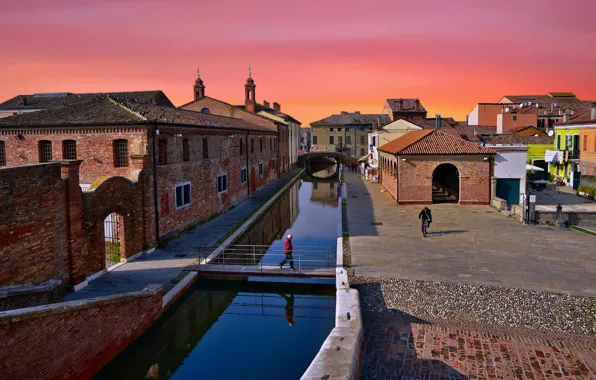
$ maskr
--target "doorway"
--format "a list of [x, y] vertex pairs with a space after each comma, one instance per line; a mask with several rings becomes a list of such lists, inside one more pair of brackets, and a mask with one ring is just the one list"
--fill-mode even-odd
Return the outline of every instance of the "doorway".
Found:
[[459, 203], [459, 173], [456, 167], [452, 164], [442, 164], [437, 166], [433, 172], [432, 183], [432, 203]]
[[118, 213], [110, 213], [104, 220], [104, 243], [105, 259], [106, 269], [116, 264], [121, 262], [122, 255], [123, 219]]

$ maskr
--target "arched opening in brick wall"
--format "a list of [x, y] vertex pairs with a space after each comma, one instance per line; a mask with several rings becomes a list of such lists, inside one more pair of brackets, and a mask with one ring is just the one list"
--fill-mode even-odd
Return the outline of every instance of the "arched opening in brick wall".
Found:
[[124, 240], [125, 235], [124, 230], [124, 216], [114, 212], [108, 215], [104, 220], [103, 225], [103, 236], [105, 259], [105, 267], [108, 268], [116, 264], [120, 263], [122, 258], [126, 256], [124, 250]]
[[432, 185], [432, 203], [459, 203], [460, 183], [460, 176], [457, 167], [452, 164], [446, 163], [438, 166], [433, 170]]

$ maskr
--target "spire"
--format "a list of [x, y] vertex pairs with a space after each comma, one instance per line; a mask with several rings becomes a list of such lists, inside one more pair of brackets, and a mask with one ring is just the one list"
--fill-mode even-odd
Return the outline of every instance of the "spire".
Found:
[[249, 74], [249, 78], [252, 78], [251, 73], [251, 67], [248, 68], [249, 72], [248, 70]]
[[249, 67], [248, 77], [246, 81], [245, 88], [245, 109], [250, 112], [255, 113], [256, 109], [255, 91], [256, 87], [252, 78], [251, 68]]
[[197, 100], [203, 98], [205, 95], [205, 86], [202, 79], [200, 77], [200, 72], [198, 68], [197, 69], [197, 78], [193, 87], [194, 91], [194, 99]]

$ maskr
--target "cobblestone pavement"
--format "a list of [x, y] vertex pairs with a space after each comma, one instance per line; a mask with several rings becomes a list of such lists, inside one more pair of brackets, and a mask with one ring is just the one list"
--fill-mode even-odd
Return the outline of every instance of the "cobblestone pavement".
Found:
[[421, 206], [397, 206], [389, 194], [381, 191], [383, 187], [376, 183], [365, 183], [357, 173], [345, 172], [344, 176], [347, 188], [347, 215], [353, 272], [359, 276], [431, 281], [454, 282], [512, 287], [596, 297], [596, 265], [594, 252], [596, 237], [569, 229], [560, 230], [554, 227], [521, 225], [505, 215], [485, 206], [432, 205], [433, 222], [427, 238], [422, 238], [418, 216]]
[[165, 247], [156, 249], [153, 253], [143, 256], [136, 260], [126, 263], [91, 282], [84, 288], [76, 292], [66, 294], [61, 301], [76, 300], [141, 290], [148, 285], [153, 284], [167, 285], [172, 280], [180, 276], [182, 269], [195, 261], [198, 247], [214, 245], [231, 229], [235, 227], [237, 223], [252, 213], [270, 197], [296, 176], [298, 169], [270, 183], [231, 210], [183, 234], [169, 242]]
[[443, 326], [437, 323], [430, 324], [407, 315], [395, 316], [389, 319], [385, 316], [364, 314], [364, 334], [365, 340], [362, 373], [362, 379], [552, 379], [556, 378], [579, 379], [596, 379], [596, 342], [586, 343], [575, 343], [572, 338], [568, 340], [537, 338], [530, 333], [523, 335], [512, 335], [483, 330]]

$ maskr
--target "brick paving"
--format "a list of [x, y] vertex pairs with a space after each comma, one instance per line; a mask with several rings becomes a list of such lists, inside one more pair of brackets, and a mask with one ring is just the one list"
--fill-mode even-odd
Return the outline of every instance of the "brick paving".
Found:
[[297, 175], [299, 168], [268, 184], [231, 210], [183, 234], [169, 242], [165, 247], [156, 249], [153, 253], [145, 255], [134, 261], [128, 262], [98, 278], [82, 289], [76, 292], [66, 294], [61, 301], [69, 301], [109, 295], [140, 290], [151, 284], [170, 285], [172, 280], [180, 276], [182, 269], [195, 261], [198, 247], [215, 245], [228, 231], [236, 226], [238, 222], [251, 214], [269, 198]]
[[429, 323], [408, 315], [389, 318], [384, 316], [364, 314], [364, 332], [365, 342], [362, 375], [363, 379], [545, 379], [557, 378], [578, 379], [596, 379], [596, 339], [584, 339], [578, 344], [571, 335], [566, 341], [557, 336], [550, 340], [547, 333], [537, 338], [529, 330], [525, 335], [496, 332], [489, 327], [482, 329], [473, 329], [444, 325], [439, 322]]

